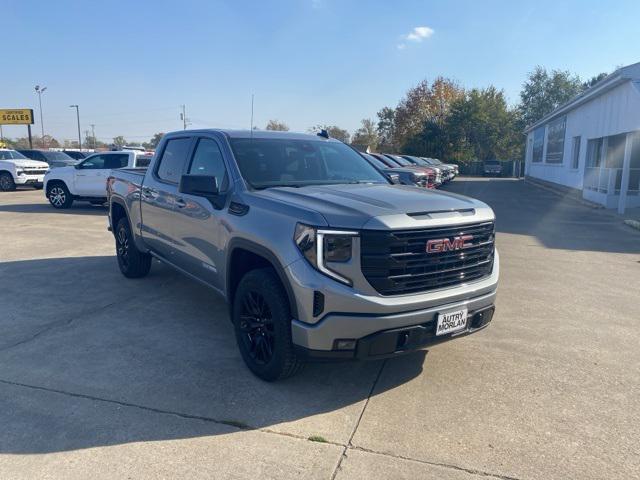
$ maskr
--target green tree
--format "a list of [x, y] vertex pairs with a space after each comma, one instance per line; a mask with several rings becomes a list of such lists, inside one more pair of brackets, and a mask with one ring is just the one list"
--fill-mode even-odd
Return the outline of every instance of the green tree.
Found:
[[322, 130], [326, 130], [330, 137], [337, 139], [346, 143], [349, 143], [350, 135], [348, 131], [337, 126], [333, 125], [326, 125], [320, 124], [309, 129], [309, 132], [316, 133]]
[[607, 77], [608, 75], [607, 73], [603, 72], [596, 75], [594, 76], [590, 79], [582, 83], [582, 88], [586, 90], [586, 89], [591, 87], [593, 86], [601, 80]]
[[126, 139], [122, 136], [117, 136], [113, 138], [113, 144], [116, 146], [121, 147], [125, 145], [127, 145], [127, 143]]
[[394, 119], [394, 144], [401, 149], [413, 137], [421, 132], [427, 120], [441, 124], [446, 120], [451, 106], [456, 100], [464, 96], [464, 91], [455, 81], [442, 77], [437, 77], [431, 84], [425, 79], [413, 88], [409, 89], [395, 110]]
[[279, 131], [289, 131], [289, 128], [287, 124], [274, 119], [270, 119], [272, 120], [269, 120], [266, 126], [266, 130]]
[[376, 150], [379, 142], [378, 134], [375, 122], [371, 119], [361, 119], [361, 127], [354, 132], [351, 142], [353, 144], [365, 146], [374, 151]]
[[484, 89], [472, 89], [462, 98], [456, 101], [452, 106], [444, 128], [447, 133], [446, 141], [448, 158], [460, 161], [498, 159], [520, 159], [522, 155], [523, 141], [517, 108], [509, 108], [503, 91], [491, 86]]
[[385, 107], [376, 113], [378, 118], [377, 129], [379, 140], [378, 148], [384, 152], [396, 152], [394, 141], [395, 135], [395, 109], [389, 107]]
[[165, 133], [161, 132], [153, 135], [153, 137], [148, 141], [150, 142], [143, 142], [142, 145], [145, 148], [151, 150], [155, 150], [160, 141], [164, 135], [164, 134]]
[[579, 77], [567, 71], [554, 70], [549, 73], [545, 68], [538, 66], [528, 76], [520, 93], [521, 102], [519, 109], [524, 125], [531, 125], [559, 106], [565, 103], [582, 91], [584, 87]]

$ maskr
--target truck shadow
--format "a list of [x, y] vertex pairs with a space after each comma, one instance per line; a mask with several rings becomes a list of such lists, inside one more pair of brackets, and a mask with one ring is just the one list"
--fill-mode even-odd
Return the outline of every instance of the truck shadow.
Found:
[[476, 198], [488, 204], [496, 213], [496, 232], [503, 233], [531, 236], [541, 243], [544, 247], [569, 250], [620, 253], [640, 253], [640, 238], [637, 232], [623, 224], [622, 219], [613, 212], [605, 209], [592, 209], [573, 200], [516, 179], [487, 179], [464, 177], [444, 186], [443, 190]]
[[[0, 453], [29, 454], [64, 451], [119, 444], [227, 434], [242, 430], [266, 428], [302, 436], [320, 436], [330, 441], [346, 442], [383, 365], [382, 361], [308, 365], [298, 376], [278, 383], [264, 383], [249, 373], [238, 354], [226, 304], [215, 293], [155, 262], [147, 279], [126, 281], [119, 273], [114, 257], [81, 257], [8, 262], [0, 264], [0, 301], [4, 307], [0, 320], [0, 406]], [[421, 375], [426, 351], [387, 361], [401, 363], [400, 374], [379, 383], [376, 395]], [[13, 301], [28, 292], [39, 292], [28, 304]]]
[[87, 215], [104, 216], [108, 214], [108, 208], [104, 206], [94, 205], [84, 202], [79, 203], [75, 203], [68, 209], [56, 209], [47, 203], [35, 204], [16, 204], [0, 205], [0, 212], [36, 214], [50, 214], [83, 215]]

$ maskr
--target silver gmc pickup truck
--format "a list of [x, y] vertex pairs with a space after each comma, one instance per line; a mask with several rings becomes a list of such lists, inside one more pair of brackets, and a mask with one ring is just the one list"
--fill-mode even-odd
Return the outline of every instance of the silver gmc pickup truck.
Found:
[[393, 184], [353, 148], [328, 136], [264, 131], [215, 130], [180, 131], [165, 135], [147, 169], [115, 169], [107, 181], [110, 228], [114, 235], [119, 268], [127, 278], [142, 277], [150, 271], [152, 256], [215, 290], [227, 300], [240, 352], [250, 371], [269, 382], [295, 374], [306, 360], [376, 359], [394, 356], [473, 333], [487, 326], [492, 319], [499, 272], [499, 257], [494, 245], [494, 212], [484, 203], [458, 195]]

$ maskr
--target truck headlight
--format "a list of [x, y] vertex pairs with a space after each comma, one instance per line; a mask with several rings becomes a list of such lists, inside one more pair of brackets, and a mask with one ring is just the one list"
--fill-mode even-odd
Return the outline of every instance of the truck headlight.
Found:
[[16, 169], [16, 175], [21, 176], [19, 175], [23, 175], [25, 174], [24, 170], [20, 169]]
[[295, 230], [294, 240], [298, 248], [311, 265], [318, 270], [328, 276], [347, 285], [351, 286], [353, 282], [348, 278], [336, 272], [328, 267], [327, 262], [348, 262], [352, 257], [353, 237], [357, 236], [359, 232], [322, 229], [298, 223]]

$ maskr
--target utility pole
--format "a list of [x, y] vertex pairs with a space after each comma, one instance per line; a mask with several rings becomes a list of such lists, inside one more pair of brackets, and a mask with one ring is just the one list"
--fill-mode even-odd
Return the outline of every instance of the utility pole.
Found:
[[97, 144], [97, 140], [95, 136], [95, 124], [90, 124], [92, 132], [93, 148], [95, 149]]
[[47, 89], [47, 87], [40, 87], [39, 85], [35, 85], [35, 90], [39, 97], [39, 108], [40, 112], [41, 128], [41, 140], [43, 148], [44, 146], [44, 131], [43, 116], [41, 98], [42, 93], [44, 93]]
[[183, 105], [181, 105], [182, 109], [181, 118], [183, 121], [183, 130], [186, 130], [187, 123], [186, 112], [186, 107], [183, 103]]
[[251, 122], [250, 128], [252, 132], [253, 130], [254, 112], [254, 94], [252, 94], [251, 99]]
[[79, 114], [79, 106], [77, 105], [71, 105], [68, 107], [76, 109], [77, 117], [78, 141], [79, 145], [79, 149], [82, 150], [81, 135], [80, 123]]

